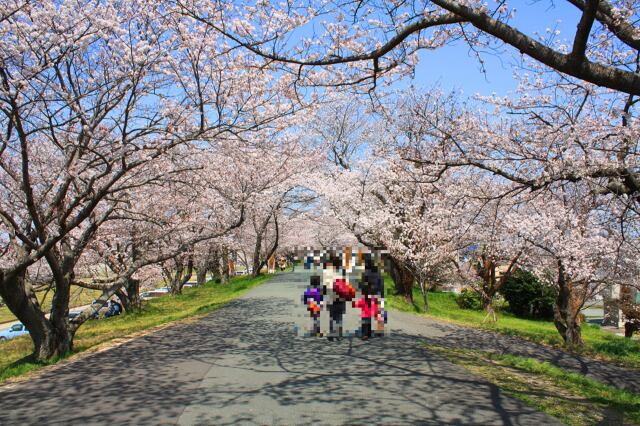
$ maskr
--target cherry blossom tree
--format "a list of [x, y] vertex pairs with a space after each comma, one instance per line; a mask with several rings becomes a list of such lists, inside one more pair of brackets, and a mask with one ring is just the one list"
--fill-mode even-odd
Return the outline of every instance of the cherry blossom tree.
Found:
[[[504, 1], [492, 5], [478, 1], [441, 0], [396, 2], [389, 4], [370, 1], [332, 2], [310, 0], [293, 5], [268, 2], [255, 2], [231, 7], [233, 19], [226, 21], [220, 18], [227, 9], [218, 3], [196, 0], [179, 0], [179, 4], [186, 13], [224, 35], [233, 46], [240, 46], [268, 60], [280, 63], [283, 70], [296, 76], [306, 84], [357, 85], [367, 84], [374, 89], [380, 77], [392, 73], [403, 74], [413, 70], [419, 49], [435, 49], [458, 39], [467, 43], [482, 67], [482, 51], [500, 51], [503, 46], [509, 46], [519, 53], [563, 74], [624, 93], [640, 95], [640, 77], [634, 70], [640, 43], [640, 37], [636, 24], [639, 9], [637, 1], [615, 0], [566, 0], [577, 12], [575, 33], [568, 35], [572, 40], [570, 46], [562, 42], [555, 31], [550, 30], [547, 36], [529, 34], [514, 24], [512, 19], [517, 9]], [[528, 5], [518, 5], [518, 14], [527, 13]], [[305, 36], [308, 28], [312, 29], [313, 37]], [[297, 36], [298, 43], [291, 43], [292, 36]]]
[[[568, 80], [548, 78], [544, 81], [538, 73], [535, 80], [525, 76], [522, 87], [527, 90], [519, 100], [488, 98], [491, 105], [498, 106], [491, 115], [473, 110], [456, 101], [431, 99], [433, 107], [428, 107], [429, 102], [412, 102], [411, 112], [428, 132], [423, 142], [412, 144], [404, 157], [424, 168], [424, 179], [435, 181], [448, 172], [474, 169], [494, 177], [494, 188], [503, 188], [494, 195], [494, 199], [513, 200], [527, 205], [532, 202], [524, 195], [531, 191], [543, 198], [559, 196], [562, 200], [569, 194], [591, 200], [592, 208], [610, 228], [608, 242], [620, 239], [617, 243], [619, 253], [637, 252], [638, 219], [635, 183], [637, 171], [637, 160], [633, 96], [621, 96]], [[579, 326], [575, 320], [586, 299], [607, 283], [617, 282], [622, 257], [616, 261], [609, 259], [608, 267], [601, 266], [598, 284], [589, 279], [581, 279], [579, 284], [564, 285], [565, 272], [554, 274], [556, 284], [561, 287], [557, 325], [561, 334], [569, 344], [580, 345]], [[591, 210], [574, 202], [567, 202], [569, 206], [560, 211], [581, 217]], [[518, 235], [517, 228], [523, 219], [516, 219], [511, 235]], [[567, 233], [573, 224], [565, 223]], [[558, 276], [563, 277], [559, 285]]]
[[407, 183], [407, 177], [397, 176], [387, 182], [384, 199], [386, 203], [381, 203], [376, 212], [381, 216], [381, 222], [375, 226], [379, 239], [392, 256], [408, 269], [416, 280], [422, 293], [425, 311], [429, 310], [428, 291], [439, 284], [443, 284], [454, 275], [454, 264], [459, 249], [458, 244], [466, 240], [459, 238], [458, 231], [464, 231], [464, 227], [458, 227], [457, 219], [461, 217], [433, 185], [422, 185], [415, 183]]
[[[379, 247], [383, 245], [378, 229], [383, 219], [375, 213], [386, 203], [382, 169], [379, 162], [385, 163], [384, 156], [376, 155], [373, 150], [378, 140], [387, 141], [388, 134], [380, 120], [372, 119], [364, 105], [357, 100], [338, 96], [331, 105], [320, 108], [309, 124], [307, 133], [313, 142], [322, 148], [326, 154], [323, 161], [324, 167], [314, 175], [309, 184], [311, 188], [321, 197], [318, 212], [327, 217], [323, 222], [335, 223], [334, 228], [341, 236], [339, 241], [348, 241], [355, 238], [358, 243], [371, 247]], [[391, 274], [398, 293], [402, 294], [408, 301], [412, 301], [412, 290], [414, 277], [409, 269], [397, 258], [390, 256]]]
[[[546, 137], [526, 129], [536, 122], [521, 120], [519, 114], [509, 120], [502, 115], [483, 116], [452, 96], [441, 96], [434, 92], [401, 97], [384, 115], [385, 131], [377, 132], [379, 143], [368, 160], [345, 169], [338, 164], [337, 171], [328, 173], [326, 188], [320, 190], [346, 228], [358, 236], [388, 247], [415, 280], [422, 281], [431, 267], [468, 257], [472, 268], [463, 268], [468, 281], [478, 292], [489, 315], [493, 313], [491, 302], [503, 282], [518, 266], [530, 267], [559, 289], [556, 311], [556, 327], [568, 346], [581, 346], [578, 315], [585, 302], [605, 286], [628, 279], [621, 271], [628, 270], [637, 242], [637, 222], [632, 200], [624, 194], [614, 194], [607, 187], [612, 181], [588, 175], [591, 163], [609, 161], [598, 144], [610, 142], [592, 130], [587, 134], [593, 139], [573, 139], [584, 149], [569, 157], [567, 146], [551, 139], [551, 127], [555, 138], [566, 141], [567, 133], [551, 125], [544, 129]], [[598, 118], [600, 102], [581, 107], [596, 116], [589, 123], [604, 133]], [[548, 178], [568, 171], [583, 172], [582, 179]], [[545, 182], [534, 189], [507, 174], [516, 174], [533, 182]], [[594, 148], [589, 152], [586, 140], [593, 140]], [[549, 111], [561, 115], [561, 106]], [[622, 130], [629, 132], [628, 123]]]
[[[0, 21], [0, 106], [3, 137], [0, 147], [0, 200], [2, 268], [0, 272], [0, 293], [13, 313], [26, 325], [35, 344], [34, 359], [46, 359], [70, 351], [76, 328], [88, 317], [84, 313], [69, 324], [68, 317], [69, 289], [76, 276], [76, 266], [102, 226], [125, 211], [134, 191], [157, 184], [167, 170], [162, 162], [177, 163], [171, 159], [189, 149], [213, 147], [270, 124], [295, 110], [289, 79], [262, 72], [249, 55], [230, 50], [186, 17], [154, 2], [41, 2], [11, 3]], [[35, 297], [28, 271], [43, 258], [46, 262], [56, 289], [50, 318], [46, 318]], [[125, 284], [140, 267], [167, 259], [167, 253], [140, 257], [105, 290], [101, 303]], [[174, 245], [179, 253], [188, 249], [201, 237], [185, 237]], [[208, 238], [225, 234], [218, 228], [216, 232], [202, 234]], [[245, 216], [235, 211], [237, 222]], [[140, 247], [128, 247], [134, 253]]]
[[[40, 2], [30, 4], [2, 22], [2, 64], [0, 71], [4, 135], [1, 160], [3, 234], [6, 242], [0, 285], [0, 291], [7, 305], [28, 328], [35, 345], [34, 357], [44, 359], [70, 351], [74, 330], [69, 328], [67, 320], [70, 283], [74, 276], [73, 270], [80, 255], [99, 227], [119, 207], [121, 190], [155, 179], [145, 168], [165, 152], [183, 141], [190, 131], [184, 124], [185, 116], [162, 106], [156, 95], [167, 84], [166, 80], [150, 75], [163, 57], [158, 41], [163, 35], [163, 30], [148, 19], [155, 13], [153, 6], [142, 2], [125, 6], [116, 11], [111, 3], [93, 4]], [[46, 259], [56, 286], [50, 319], [45, 318], [25, 277], [27, 268], [42, 258]], [[177, 129], [176, 137], [167, 137], [168, 126]], [[150, 115], [147, 108], [155, 103], [159, 109]], [[128, 26], [136, 27], [136, 31], [125, 31]]]
[[622, 261], [620, 247], [623, 242], [619, 233], [601, 209], [601, 201], [595, 196], [588, 194], [585, 189], [581, 192], [574, 188], [563, 191], [558, 190], [553, 193], [538, 194], [535, 198], [529, 201], [526, 214], [514, 231], [530, 242], [536, 253], [528, 258], [534, 271], [543, 279], [556, 286], [558, 294], [554, 311], [554, 323], [564, 341], [570, 346], [582, 346], [579, 313], [586, 302], [610, 283], [618, 280], [621, 276], [622, 271], [619, 267]]
[[255, 141], [237, 154], [237, 159], [245, 164], [245, 173], [238, 178], [254, 189], [248, 203], [246, 224], [235, 232], [235, 244], [231, 245], [241, 256], [247, 268], [252, 270], [254, 276], [259, 275], [261, 270], [278, 249], [282, 237], [286, 235], [289, 221], [297, 215], [315, 197], [304, 188], [310, 172], [317, 167], [317, 150], [304, 144], [295, 128], [299, 126], [300, 117], [293, 117], [287, 121], [288, 128], [270, 129], [264, 132], [255, 134], [251, 140]]
[[472, 267], [465, 271], [467, 275], [472, 274], [468, 283], [480, 297], [483, 309], [488, 313], [485, 319], [490, 318], [495, 322], [497, 320], [493, 302], [499, 290], [526, 258], [529, 251], [529, 243], [515, 232], [522, 219], [519, 214], [518, 200], [506, 199], [493, 200], [499, 183], [495, 182], [487, 183], [480, 180], [482, 188], [475, 186], [474, 207], [466, 217], [471, 226], [475, 242], [475, 249], [469, 253], [469, 261]]
[[[510, 271], [517, 263], [538, 265], [538, 271], [559, 288], [556, 312], [556, 327], [568, 345], [581, 346], [578, 315], [585, 302], [605, 286], [623, 280], [621, 271], [629, 269], [631, 254], [637, 252], [637, 217], [635, 197], [626, 190], [615, 190], [616, 185], [626, 185], [621, 178], [635, 173], [635, 155], [629, 134], [632, 128], [630, 114], [622, 122], [618, 113], [605, 108], [607, 97], [593, 98], [583, 91], [569, 92], [576, 85], [569, 81], [565, 86], [556, 86], [555, 97], [522, 98], [514, 103], [508, 100], [492, 101], [494, 105], [508, 105], [515, 118], [506, 119], [499, 107], [494, 116], [484, 117], [453, 99], [420, 96], [406, 104], [415, 124], [414, 140], [407, 145], [403, 157], [420, 167], [424, 180], [436, 182], [452, 172], [465, 173], [475, 170], [487, 184], [476, 186], [474, 197], [500, 203], [505, 211], [493, 214], [500, 226], [484, 228], [500, 231], [502, 246], [512, 249], [510, 256], [490, 256], [488, 264], [482, 255], [483, 265], [480, 269], [485, 288], [494, 289], [501, 281], [494, 272], [497, 264]], [[497, 240], [490, 234], [480, 240], [486, 243]], [[617, 169], [610, 175], [602, 175], [601, 170]], [[621, 99], [614, 94], [609, 100], [615, 103]], [[528, 229], [532, 229], [539, 234], [527, 235]], [[541, 241], [553, 234], [555, 239]]]

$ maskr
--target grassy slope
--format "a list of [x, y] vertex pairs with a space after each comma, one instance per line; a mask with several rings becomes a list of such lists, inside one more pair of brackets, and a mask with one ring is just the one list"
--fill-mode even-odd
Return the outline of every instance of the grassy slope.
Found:
[[522, 400], [529, 405], [558, 418], [564, 423], [570, 425], [601, 424], [640, 424], [640, 395], [614, 388], [574, 373], [567, 372], [548, 363], [544, 363], [528, 358], [457, 348], [453, 349], [432, 345], [426, 345], [428, 350], [442, 354], [450, 361], [463, 367], [493, 383], [505, 392]]
[[[103, 293], [99, 290], [86, 289], [74, 286], [71, 291], [70, 300], [70, 307], [77, 307], [87, 305]], [[36, 293], [38, 299], [45, 312], [50, 311], [53, 294], [53, 290], [48, 292], [42, 291]], [[16, 317], [12, 314], [6, 306], [0, 307], [0, 323], [15, 321], [17, 321]]]
[[[183, 294], [175, 297], [165, 296], [146, 302], [142, 311], [131, 314], [125, 314], [112, 318], [88, 321], [79, 330], [74, 341], [75, 348], [74, 353], [81, 352], [91, 347], [107, 341], [169, 322], [213, 311], [239, 296], [245, 291], [263, 282], [273, 276], [263, 276], [256, 278], [243, 276], [233, 278], [227, 285], [210, 282], [202, 287], [188, 288], [184, 289]], [[22, 336], [0, 344], [0, 382], [12, 377], [40, 368], [43, 364], [17, 361], [32, 353], [33, 347], [32, 340], [27, 336]], [[58, 362], [54, 359], [51, 363]]]
[[[519, 336], [535, 342], [558, 347], [562, 346], [562, 341], [555, 327], [551, 321], [542, 321], [518, 318], [507, 312], [499, 312], [499, 317], [496, 324], [482, 323], [485, 316], [484, 311], [464, 310], [459, 308], [455, 301], [455, 295], [451, 293], [439, 292], [429, 293], [429, 303], [430, 309], [429, 316], [454, 322], [462, 325], [481, 328], [499, 332], [505, 334]], [[630, 367], [640, 368], [640, 342], [623, 338], [601, 330], [597, 325], [582, 325], [582, 333], [585, 344], [585, 353], [591, 356], [615, 362]], [[402, 297], [393, 295], [393, 284], [388, 276], [385, 280], [385, 305], [395, 309], [410, 312], [422, 312], [423, 307], [422, 296], [418, 289], [414, 289], [414, 306], [407, 304]]]

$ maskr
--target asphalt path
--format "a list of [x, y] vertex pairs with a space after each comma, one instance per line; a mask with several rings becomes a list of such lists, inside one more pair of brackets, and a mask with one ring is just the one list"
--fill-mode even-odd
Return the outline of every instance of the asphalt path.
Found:
[[[0, 425], [43, 424], [125, 424], [148, 425], [171, 424], [342, 424], [483, 424], [525, 425], [558, 424], [556, 420], [503, 393], [495, 386], [426, 350], [421, 344], [425, 330], [416, 331], [417, 324], [410, 316], [389, 314], [389, 336], [365, 341], [353, 337], [331, 342], [324, 338], [303, 337], [301, 330], [308, 322], [299, 298], [309, 278], [305, 272], [279, 275], [201, 320], [170, 327], [44, 373], [29, 381], [0, 388]], [[347, 328], [357, 326], [357, 311], [348, 309]], [[436, 338], [447, 333], [440, 328], [425, 331]]]

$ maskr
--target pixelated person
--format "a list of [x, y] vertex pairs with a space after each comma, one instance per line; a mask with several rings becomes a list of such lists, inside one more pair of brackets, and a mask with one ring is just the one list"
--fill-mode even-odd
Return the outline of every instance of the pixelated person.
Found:
[[378, 304], [376, 299], [372, 294], [372, 286], [368, 283], [363, 283], [362, 289], [363, 297], [353, 302], [353, 308], [361, 308], [361, 339], [366, 340], [372, 336], [372, 320], [378, 318]]
[[304, 265], [304, 269], [316, 269], [320, 264], [320, 253], [317, 250], [308, 252], [305, 258]]
[[[334, 291], [334, 282], [339, 273], [337, 267], [341, 263], [334, 252], [328, 252], [323, 254], [322, 259], [322, 291], [325, 302], [325, 309], [329, 311], [329, 324], [330, 330], [327, 335], [329, 340], [333, 340], [333, 334], [336, 310], [340, 306]], [[336, 303], [336, 307], [334, 307], [334, 303]]]
[[377, 305], [378, 309], [378, 313], [376, 317], [376, 328], [373, 333], [374, 336], [384, 336], [385, 325], [387, 322], [387, 312], [384, 308], [384, 299], [378, 295], [374, 295], [374, 299]]
[[355, 289], [350, 285], [345, 276], [345, 272], [342, 268], [342, 262], [337, 253], [332, 253], [325, 265], [325, 271], [328, 275], [325, 279], [325, 293], [330, 295], [330, 301], [327, 305], [330, 317], [329, 326], [330, 324], [329, 340], [333, 340], [336, 335], [337, 328], [337, 338], [342, 338], [343, 332], [343, 317], [346, 312], [346, 302], [351, 301], [355, 296]]
[[311, 336], [321, 336], [320, 327], [320, 315], [322, 304], [322, 293], [320, 276], [311, 276], [310, 280], [310, 284], [305, 291], [303, 295], [303, 302], [306, 306], [312, 320], [312, 325]]
[[376, 325], [374, 335], [380, 335], [384, 333], [384, 325], [387, 321], [387, 315], [384, 309], [384, 280], [375, 261], [373, 253], [366, 253], [363, 257], [365, 268], [361, 278], [361, 288], [366, 290], [376, 305], [376, 309], [377, 313], [373, 316]]

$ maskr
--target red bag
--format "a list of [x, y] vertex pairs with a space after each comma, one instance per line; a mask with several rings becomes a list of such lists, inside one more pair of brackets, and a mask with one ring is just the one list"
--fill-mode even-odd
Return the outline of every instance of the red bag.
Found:
[[355, 296], [355, 290], [346, 280], [342, 279], [337, 279], [334, 283], [334, 291], [341, 297], [348, 301], [353, 299]]

